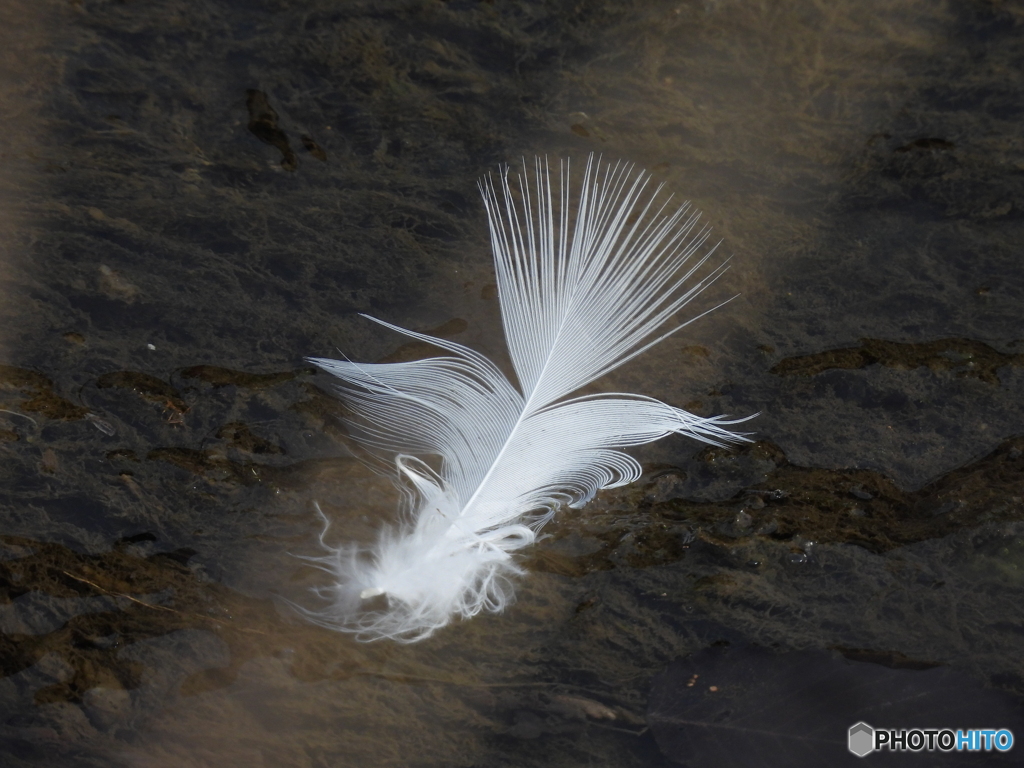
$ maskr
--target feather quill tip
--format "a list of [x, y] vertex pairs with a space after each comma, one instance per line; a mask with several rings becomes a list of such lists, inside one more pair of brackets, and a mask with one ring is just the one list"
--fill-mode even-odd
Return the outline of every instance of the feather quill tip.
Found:
[[[483, 611], [500, 612], [514, 602], [514, 579], [525, 574], [509, 552], [478, 539], [475, 547], [424, 539], [418, 536], [386, 529], [373, 547], [366, 549], [353, 544], [331, 546], [323, 538], [331, 524], [316, 505], [325, 527], [319, 541], [326, 555], [302, 558], [330, 575], [330, 583], [313, 589], [324, 605], [316, 610], [290, 602], [291, 607], [312, 623], [334, 630], [354, 634], [360, 640], [388, 639], [403, 643], [410, 643], [425, 639], [457, 618], [468, 619]], [[512, 525], [509, 530], [491, 532], [492, 543], [503, 536], [517, 549], [534, 541], [532, 530]]]

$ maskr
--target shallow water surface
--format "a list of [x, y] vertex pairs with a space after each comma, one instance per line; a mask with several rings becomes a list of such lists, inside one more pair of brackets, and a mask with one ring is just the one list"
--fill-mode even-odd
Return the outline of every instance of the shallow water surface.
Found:
[[[1024, 135], [1024, 6], [1017, 2], [753, 2], [438, 2], [7, 0], [1, 25], [0, 308], [0, 763], [13, 766], [669, 766], [686, 761], [647, 730], [648, 693], [672, 661], [716, 647], [758, 645], [784, 652], [830, 651], [867, 663], [949, 667], [1018, 704], [1024, 693], [1024, 332]], [[695, 312], [740, 297], [597, 384], [595, 389], [641, 392], [702, 414], [752, 415], [753, 445], [728, 451], [670, 438], [635, 453], [650, 471], [638, 485], [603, 494], [582, 512], [563, 511], [524, 560], [529, 571], [511, 611], [454, 625], [419, 645], [367, 644], [303, 623], [285, 608], [323, 578], [296, 556], [316, 554], [320, 506], [333, 522], [329, 537], [368, 541], [396, 509], [396, 489], [351, 455], [340, 420], [346, 413], [304, 355], [378, 361], [423, 354], [358, 313], [466, 343], [506, 364], [478, 177], [537, 153], [583, 160], [590, 151], [648, 168], [668, 191], [706, 211], [733, 266], [693, 307]]]

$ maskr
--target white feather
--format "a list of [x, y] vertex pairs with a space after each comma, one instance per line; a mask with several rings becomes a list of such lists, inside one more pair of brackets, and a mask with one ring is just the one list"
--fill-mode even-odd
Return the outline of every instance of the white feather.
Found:
[[[704, 250], [710, 231], [686, 205], [671, 210], [647, 189], [650, 176], [624, 164], [604, 165], [590, 157], [575, 201], [567, 163], [560, 163], [554, 183], [547, 160], [536, 159], [532, 179], [527, 171], [510, 185], [507, 168], [495, 183], [488, 177], [480, 185], [489, 221], [503, 323], [519, 389], [489, 359], [461, 345], [375, 321], [398, 332], [447, 350], [448, 356], [394, 364], [366, 364], [315, 358], [310, 361], [339, 378], [338, 390], [359, 417], [359, 439], [370, 449], [398, 454], [394, 466], [406, 489], [404, 515], [367, 552], [354, 545], [327, 548], [328, 555], [311, 559], [334, 576], [334, 584], [315, 590], [327, 603], [318, 610], [301, 609], [311, 621], [369, 639], [421, 640], [457, 617], [468, 618], [484, 610], [499, 612], [514, 599], [512, 581], [523, 573], [514, 554], [534, 541], [540, 528], [560, 506], [581, 507], [600, 489], [628, 484], [641, 476], [639, 463], [620, 449], [679, 433], [714, 445], [746, 439], [727, 430], [723, 417], [702, 418], [645, 396], [613, 393], [567, 399], [569, 395], [636, 356], [685, 325], [666, 323], [726, 268], [724, 263], [694, 279], [716, 248]], [[438, 472], [416, 456], [439, 457]], [[386, 605], [373, 609], [368, 600], [382, 596]]]

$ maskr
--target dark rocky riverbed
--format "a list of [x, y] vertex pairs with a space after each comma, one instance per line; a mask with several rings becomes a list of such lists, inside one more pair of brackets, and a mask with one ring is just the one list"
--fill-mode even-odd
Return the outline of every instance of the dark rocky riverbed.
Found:
[[[439, 2], [8, 0], [0, 12], [0, 588], [0, 763], [12, 766], [668, 766], [685, 757], [663, 751], [646, 725], [649, 690], [672, 661], [724, 643], [833, 654], [905, 669], [944, 665], [1019, 702], [1024, 695], [1024, 133], [1024, 5], [1012, 0], [928, 1]], [[591, 151], [647, 167], [670, 192], [704, 210], [733, 266], [693, 308], [739, 297], [596, 386], [651, 395], [701, 414], [751, 415], [752, 446], [728, 452], [670, 438], [636, 453], [649, 472], [642, 482], [560, 515], [524, 561], [530, 570], [511, 611], [454, 625], [420, 645], [367, 644], [305, 624], [285, 608], [323, 578], [296, 556], [316, 554], [321, 506], [337, 539], [369, 540], [396, 509], [397, 492], [350, 454], [340, 420], [345, 411], [303, 356], [401, 360], [426, 352], [358, 316], [362, 312], [463, 343], [505, 361], [478, 177], [537, 154], [583, 160]]]

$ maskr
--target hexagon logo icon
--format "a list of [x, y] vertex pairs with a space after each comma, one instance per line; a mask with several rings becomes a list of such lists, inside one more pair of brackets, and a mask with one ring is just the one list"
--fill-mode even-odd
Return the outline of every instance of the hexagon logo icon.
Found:
[[874, 728], [863, 722], [859, 722], [848, 729], [848, 748], [850, 752], [859, 757], [864, 757], [874, 750]]

